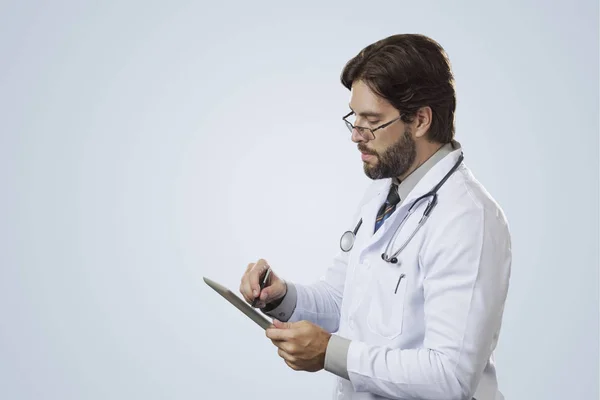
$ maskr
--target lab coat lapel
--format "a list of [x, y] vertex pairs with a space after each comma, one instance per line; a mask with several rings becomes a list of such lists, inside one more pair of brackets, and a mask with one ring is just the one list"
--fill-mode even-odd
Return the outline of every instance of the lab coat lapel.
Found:
[[391, 177], [383, 180], [378, 190], [370, 200], [364, 204], [361, 210], [361, 214], [363, 219], [363, 227], [367, 232], [367, 243], [370, 241], [373, 235], [377, 213], [382, 204], [385, 202], [391, 185]]

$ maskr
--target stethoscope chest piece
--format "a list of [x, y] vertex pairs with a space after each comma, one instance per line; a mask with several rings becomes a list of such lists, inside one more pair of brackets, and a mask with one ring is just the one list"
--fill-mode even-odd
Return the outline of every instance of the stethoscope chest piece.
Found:
[[352, 248], [354, 244], [355, 240], [355, 236], [353, 232], [351, 231], [347, 231], [341, 236], [340, 241], [340, 248], [345, 252], [349, 252]]
[[354, 230], [355, 231], [347, 231], [341, 236], [340, 241], [340, 246], [341, 250], [345, 252], [349, 252], [353, 247], [355, 241], [356, 235], [359, 229], [362, 224], [362, 217], [357, 224], [357, 225]]

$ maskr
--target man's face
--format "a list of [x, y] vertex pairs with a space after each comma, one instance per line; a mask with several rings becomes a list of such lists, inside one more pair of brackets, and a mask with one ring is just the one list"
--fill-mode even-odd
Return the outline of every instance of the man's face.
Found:
[[[372, 179], [378, 179], [402, 176], [412, 165], [416, 157], [416, 145], [409, 126], [400, 120], [398, 120], [387, 126], [374, 132], [375, 139], [365, 139], [354, 129], [352, 133], [352, 140], [358, 144], [358, 149], [362, 153], [363, 167], [366, 175]], [[356, 126], [365, 127], [373, 129], [399, 117], [400, 112], [388, 102], [374, 93], [361, 79], [352, 83], [350, 107], [356, 115], [351, 116], [348, 120], [357, 119], [352, 123]]]

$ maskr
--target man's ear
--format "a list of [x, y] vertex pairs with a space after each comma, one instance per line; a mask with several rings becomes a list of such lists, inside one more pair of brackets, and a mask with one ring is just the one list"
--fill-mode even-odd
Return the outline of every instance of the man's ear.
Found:
[[420, 108], [416, 113], [414, 121], [414, 131], [415, 137], [419, 138], [424, 136], [428, 132], [431, 125], [432, 119], [432, 111], [429, 106], [425, 106]]

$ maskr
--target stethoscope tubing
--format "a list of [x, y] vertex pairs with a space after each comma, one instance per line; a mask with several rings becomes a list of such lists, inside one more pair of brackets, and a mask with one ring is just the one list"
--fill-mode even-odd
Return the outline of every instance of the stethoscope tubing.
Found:
[[[403, 218], [400, 224], [396, 229], [392, 238], [387, 244], [386, 249], [382, 255], [382, 259], [388, 262], [397, 263], [398, 261], [397, 257], [401, 252], [410, 242], [426, 221], [437, 204], [437, 192], [447, 180], [458, 168], [464, 159], [464, 155], [461, 153], [457, 161], [453, 166], [433, 189], [414, 200], [409, 208], [407, 213]], [[392, 256], [388, 256], [388, 251], [397, 238], [408, 217], [414, 213], [416, 206], [428, 197], [431, 197], [420, 220], [416, 228], [400, 247]], [[356, 235], [363, 221], [361, 217], [353, 231], [347, 231], [343, 233], [340, 239], [340, 248], [345, 252], [349, 252], [353, 247]]]

